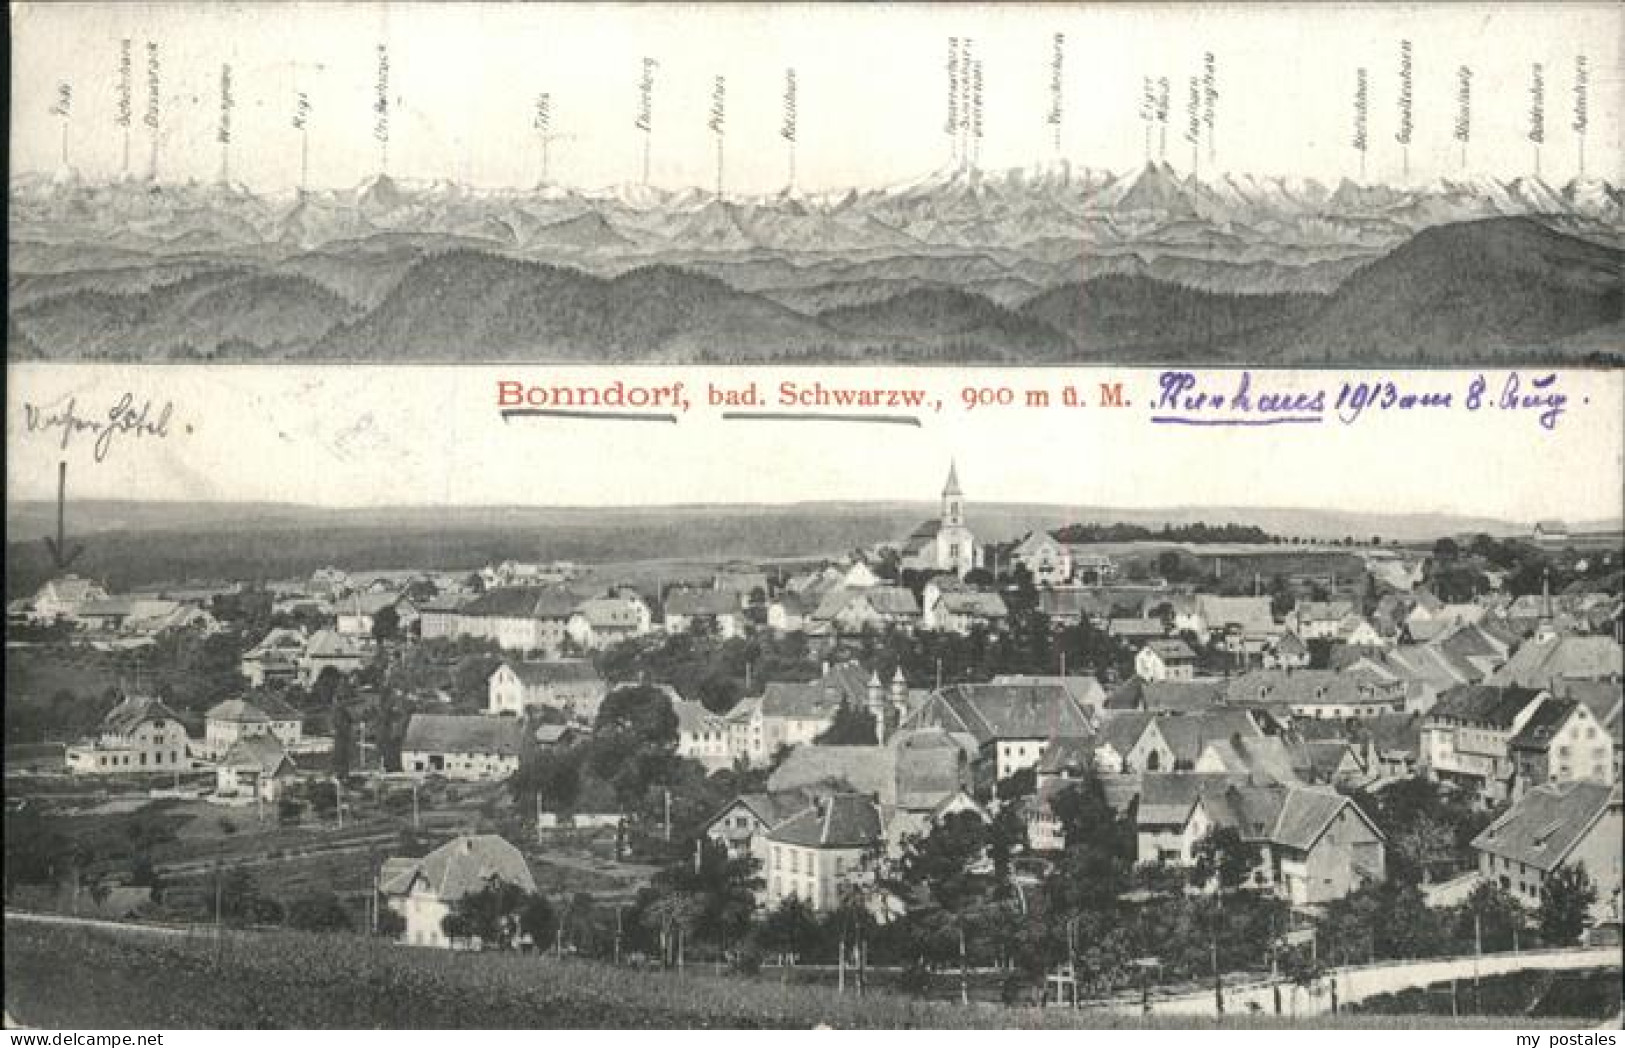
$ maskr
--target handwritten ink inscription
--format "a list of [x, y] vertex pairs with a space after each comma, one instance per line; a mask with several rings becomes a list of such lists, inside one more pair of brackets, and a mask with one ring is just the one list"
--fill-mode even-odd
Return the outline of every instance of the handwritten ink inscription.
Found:
[[1399, 378], [1347, 378], [1330, 385], [1311, 388], [1269, 388], [1268, 381], [1244, 370], [1239, 375], [1203, 376], [1188, 371], [1165, 371], [1159, 376], [1157, 394], [1150, 403], [1153, 424], [1195, 426], [1261, 426], [1312, 425], [1332, 421], [1351, 426], [1374, 416], [1460, 410], [1471, 412], [1499, 411], [1533, 415], [1542, 429], [1553, 430], [1570, 406], [1570, 396], [1559, 388], [1559, 378], [1554, 372], [1531, 378], [1514, 371], [1495, 377], [1475, 374], [1463, 389], [1414, 388]]
[[71, 397], [56, 405], [24, 404], [25, 426], [28, 433], [52, 434], [58, 440], [61, 450], [66, 451], [78, 436], [91, 438], [94, 460], [99, 463], [106, 459], [117, 440], [141, 438], [164, 440], [170, 436], [174, 410], [172, 401], [164, 401], [159, 407], [150, 399], [143, 400], [137, 407], [135, 395], [127, 392], [122, 394], [110, 408], [101, 413], [81, 414], [77, 398]]

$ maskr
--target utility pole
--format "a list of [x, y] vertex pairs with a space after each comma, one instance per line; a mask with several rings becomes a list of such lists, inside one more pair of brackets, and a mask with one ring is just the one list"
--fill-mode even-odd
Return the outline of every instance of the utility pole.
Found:
[[336, 776], [332, 779], [335, 787], [337, 829], [342, 831], [343, 827], [343, 796], [341, 780]]
[[616, 922], [614, 939], [613, 956], [614, 964], [618, 967], [621, 961], [622, 931], [622, 905], [616, 904]]
[[1218, 962], [1216, 928], [1210, 931], [1210, 953], [1214, 984], [1216, 1014], [1222, 1016], [1224, 1012], [1224, 999], [1221, 973]]
[[671, 794], [669, 788], [665, 788], [663, 792], [664, 820], [664, 837], [667, 842], [670, 842], [672, 838], [671, 817]]

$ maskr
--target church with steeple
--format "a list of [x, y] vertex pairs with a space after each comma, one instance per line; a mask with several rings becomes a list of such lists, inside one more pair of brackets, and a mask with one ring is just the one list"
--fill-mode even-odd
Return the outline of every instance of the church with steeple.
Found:
[[964, 495], [958, 478], [956, 465], [952, 463], [941, 496], [941, 514], [939, 518], [924, 522], [905, 539], [901, 552], [901, 567], [906, 570], [933, 572], [951, 572], [961, 577], [981, 564], [981, 551], [973, 534], [964, 523]]

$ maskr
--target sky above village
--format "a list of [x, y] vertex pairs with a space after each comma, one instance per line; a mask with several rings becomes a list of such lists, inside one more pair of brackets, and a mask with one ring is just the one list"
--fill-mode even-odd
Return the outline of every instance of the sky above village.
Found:
[[[1213, 126], [1200, 132], [1199, 169], [1336, 178], [1360, 171], [1354, 147], [1357, 69], [1367, 69], [1367, 178], [1400, 182], [1407, 151], [1411, 181], [1467, 175], [1517, 176], [1533, 170], [1533, 66], [1541, 65], [1541, 174], [1561, 184], [1577, 172], [1576, 58], [1587, 66], [1585, 124], [1591, 174], [1618, 176], [1622, 13], [1616, 4], [1058, 5], [767, 5], [275, 4], [187, 5], [104, 3], [13, 6], [12, 170], [55, 171], [63, 157], [86, 178], [116, 178], [125, 164], [125, 129], [120, 125], [122, 40], [131, 42], [129, 150], [133, 172], [145, 173], [150, 153], [148, 43], [157, 43], [158, 178], [214, 180], [226, 158], [231, 178], [263, 192], [294, 187], [300, 170], [296, 102], [305, 95], [312, 186], [352, 186], [384, 168], [394, 177], [455, 180], [485, 186], [533, 186], [542, 168], [535, 100], [549, 94], [552, 179], [585, 189], [640, 181], [645, 135], [638, 127], [645, 59], [651, 59], [650, 181], [668, 187], [714, 185], [716, 77], [723, 77], [722, 126], [726, 189], [738, 193], [776, 192], [789, 180], [783, 92], [787, 69], [796, 71], [796, 182], [806, 190], [897, 184], [950, 164], [948, 38], [968, 38], [982, 77], [980, 165], [989, 171], [1055, 160], [1120, 171], [1145, 161], [1144, 78], [1170, 80], [1166, 159], [1185, 173], [1194, 163], [1186, 134], [1190, 86], [1213, 55]], [[1411, 144], [1401, 150], [1402, 41], [1410, 41]], [[388, 159], [378, 141], [379, 46], [387, 50]], [[1056, 33], [1062, 34], [1059, 152], [1052, 117]], [[1456, 138], [1463, 66], [1469, 71], [1467, 150]], [[221, 145], [222, 65], [230, 65], [229, 145]]]
[[[12, 365], [7, 382], [8, 500], [54, 499], [58, 461], [69, 462], [75, 498], [292, 502], [324, 506], [483, 505], [563, 506], [935, 499], [954, 460], [970, 503], [1023, 502], [1106, 507], [1265, 506], [1389, 513], [1440, 512], [1526, 521], [1557, 516], [1573, 521], [1617, 519], [1625, 475], [1625, 372], [1563, 371], [1552, 388], [1570, 398], [1551, 431], [1541, 426], [1538, 411], [1495, 408], [1507, 371], [1361, 374], [1359, 380], [1393, 380], [1400, 391], [1450, 395], [1450, 409], [1369, 410], [1346, 425], [1331, 404], [1344, 375], [1334, 372], [1258, 372], [1251, 376], [1251, 395], [1329, 393], [1324, 423], [1219, 428], [1153, 423], [1153, 417], [1230, 418], [1226, 410], [1155, 409], [1160, 372], [1128, 369], [351, 367]], [[868, 414], [913, 415], [920, 425], [786, 421], [727, 422], [706, 402], [709, 384], [740, 390], [754, 381], [769, 411], [783, 383], [923, 390], [924, 409], [866, 408]], [[626, 384], [655, 390], [681, 380], [691, 408], [677, 423], [501, 417], [497, 391], [504, 380], [529, 386]], [[1008, 388], [1019, 405], [1030, 388], [1052, 392], [1049, 408], [964, 407], [961, 392]], [[65, 437], [59, 422], [71, 400], [74, 417], [99, 423], [120, 407], [131, 425], [112, 433], [84, 428]], [[1201, 389], [1233, 396], [1242, 372], [1201, 372]], [[1122, 382], [1126, 408], [1100, 407], [1101, 382]], [[1481, 373], [1489, 386], [1477, 411], [1465, 406], [1472, 380]], [[1082, 389], [1089, 408], [1060, 406], [1067, 385]], [[1537, 371], [1520, 375], [1526, 394]]]

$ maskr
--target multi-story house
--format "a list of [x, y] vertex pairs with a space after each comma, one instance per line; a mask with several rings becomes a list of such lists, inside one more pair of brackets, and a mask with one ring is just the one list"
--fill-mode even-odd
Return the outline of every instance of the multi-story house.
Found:
[[689, 632], [697, 628], [706, 630], [722, 638], [729, 638], [741, 635], [744, 631], [743, 607], [738, 593], [725, 590], [676, 590], [666, 596], [664, 608], [666, 632], [675, 634]]
[[1039, 766], [1047, 745], [1061, 738], [1085, 738], [1095, 734], [1093, 720], [1067, 687], [1056, 684], [965, 684], [934, 691], [904, 725], [911, 728], [937, 727], [949, 733], [968, 735], [976, 741], [984, 770], [996, 780], [1003, 780], [1021, 770]]
[[416, 776], [439, 775], [450, 779], [492, 781], [504, 779], [518, 770], [523, 740], [524, 724], [520, 720], [505, 717], [414, 714], [408, 721], [401, 747], [402, 770]]
[[1511, 797], [1515, 768], [1509, 744], [1548, 696], [1547, 692], [1514, 687], [1473, 685], [1453, 689], [1439, 698], [1424, 720], [1422, 731], [1422, 760], [1431, 778], [1454, 784], [1487, 805], [1501, 802]]
[[546, 707], [565, 714], [575, 721], [591, 724], [607, 691], [607, 685], [591, 662], [586, 660], [560, 660], [537, 662], [510, 660], [500, 664], [488, 678], [488, 714], [522, 716], [530, 707]]
[[95, 737], [79, 741], [66, 749], [68, 771], [76, 774], [172, 773], [190, 768], [187, 731], [175, 713], [155, 697], [126, 696], [106, 714]]
[[1592, 909], [1593, 918], [1619, 920], [1621, 896], [1621, 841], [1625, 831], [1618, 785], [1578, 780], [1549, 783], [1529, 790], [1472, 842], [1480, 876], [1509, 892], [1529, 909], [1538, 908], [1544, 880], [1561, 866], [1583, 866], [1596, 888], [1597, 898]]
[[205, 715], [205, 737], [202, 749], [204, 758], [217, 760], [239, 740], [268, 736], [276, 738], [285, 750], [299, 750], [303, 742], [303, 719], [300, 713], [275, 696], [265, 695], [253, 702], [242, 699], [231, 699], [213, 706]]
[[1515, 769], [1514, 795], [1520, 795], [1532, 788], [1551, 782], [1586, 780], [1608, 784], [1613, 782], [1612, 741], [1606, 729], [1599, 725], [1588, 707], [1577, 700], [1548, 698], [1538, 706], [1507, 744]]
[[879, 807], [870, 797], [860, 794], [840, 793], [817, 797], [799, 813], [785, 819], [767, 832], [763, 876], [765, 885], [763, 902], [771, 910], [788, 897], [798, 897], [816, 912], [827, 912], [840, 906], [842, 886], [870, 877], [885, 842], [885, 827]]
[[378, 888], [388, 906], [403, 918], [404, 925], [399, 941], [408, 945], [444, 948], [480, 948], [483, 944], [477, 939], [452, 941], [445, 935], [444, 920], [465, 896], [482, 891], [493, 878], [530, 893], [536, 892], [536, 884], [523, 854], [503, 838], [492, 834], [457, 837], [421, 858], [389, 858], [380, 869]]

